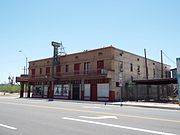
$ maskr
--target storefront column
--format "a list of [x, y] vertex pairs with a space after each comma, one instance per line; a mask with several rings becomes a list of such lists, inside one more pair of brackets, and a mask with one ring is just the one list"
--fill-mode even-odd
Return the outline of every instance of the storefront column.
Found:
[[20, 83], [21, 87], [20, 94], [20, 98], [23, 98], [24, 92], [24, 83], [22, 82]]
[[27, 98], [30, 98], [31, 86], [32, 85], [28, 84], [28, 89]]
[[81, 82], [81, 100], [84, 100], [84, 79], [82, 79]]

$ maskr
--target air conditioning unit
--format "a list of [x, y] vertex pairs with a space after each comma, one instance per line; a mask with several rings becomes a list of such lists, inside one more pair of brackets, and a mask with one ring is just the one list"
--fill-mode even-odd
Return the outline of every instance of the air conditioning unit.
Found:
[[105, 69], [101, 69], [101, 74], [107, 74], [107, 71]]

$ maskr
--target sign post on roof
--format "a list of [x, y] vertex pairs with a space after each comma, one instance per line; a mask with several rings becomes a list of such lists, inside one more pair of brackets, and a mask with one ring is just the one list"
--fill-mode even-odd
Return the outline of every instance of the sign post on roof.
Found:
[[180, 58], [176, 58], [177, 66], [177, 73], [178, 87], [178, 94], [179, 104], [180, 106]]

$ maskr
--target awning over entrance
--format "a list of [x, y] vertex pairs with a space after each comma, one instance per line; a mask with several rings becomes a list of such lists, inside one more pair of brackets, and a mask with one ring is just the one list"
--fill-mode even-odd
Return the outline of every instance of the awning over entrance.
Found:
[[21, 75], [20, 77], [16, 77], [16, 82], [20, 82], [21, 83], [22, 82], [27, 83], [28, 81], [28, 75]]
[[[30, 95], [30, 86], [29, 88], [28, 83], [28, 75], [23, 75], [25, 74], [21, 75], [20, 77], [16, 77], [16, 82], [19, 82], [21, 87], [20, 94], [20, 98], [22, 98], [24, 94], [24, 89], [26, 87], [27, 89], [27, 85], [28, 87], [28, 95], [27, 96], [29, 99]], [[25, 87], [24, 87], [24, 86], [25, 86]]]
[[167, 84], [177, 84], [177, 78], [166, 78], [164, 79], [156, 79], [142, 80], [134, 80], [132, 81], [136, 84], [145, 84], [154, 85]]

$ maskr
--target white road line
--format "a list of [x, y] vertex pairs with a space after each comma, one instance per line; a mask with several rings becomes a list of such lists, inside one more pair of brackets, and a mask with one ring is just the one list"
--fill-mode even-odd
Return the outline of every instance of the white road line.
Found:
[[2, 124], [0, 124], [0, 127], [9, 128], [7, 129], [17, 130], [17, 128], [6, 125]]
[[111, 109], [109, 108], [105, 108], [94, 106], [84, 106], [81, 108], [92, 109]]
[[118, 128], [127, 129], [137, 131], [149, 133], [161, 135], [175, 135], [177, 134], [169, 133], [168, 133], [156, 131], [144, 129], [131, 127], [118, 125], [105, 123], [92, 121], [85, 120], [72, 118], [66, 117], [61, 118], [63, 119], [72, 121], [76, 121], [80, 122], [93, 124], [106, 126]]
[[79, 116], [80, 118], [91, 119], [119, 119], [115, 116], [98, 116], [94, 117], [84, 116]]
[[8, 96], [10, 97], [6, 96], [0, 96], [1, 99], [17, 99], [19, 97], [15, 97], [13, 96], [14, 97]]

